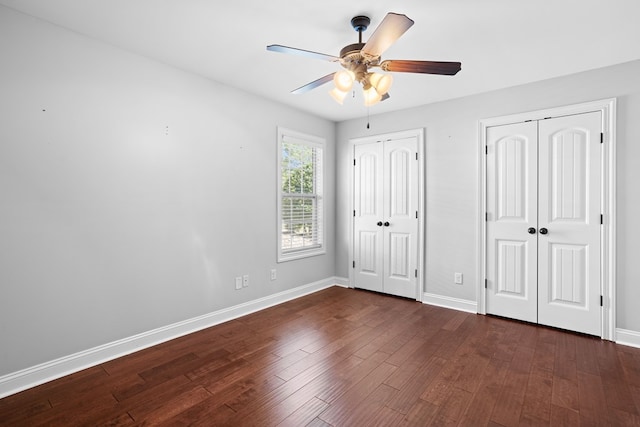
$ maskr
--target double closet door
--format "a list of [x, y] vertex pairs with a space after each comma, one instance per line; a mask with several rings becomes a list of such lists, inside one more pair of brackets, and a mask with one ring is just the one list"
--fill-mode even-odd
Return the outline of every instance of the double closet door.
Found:
[[418, 251], [418, 232], [419, 170], [417, 156], [418, 143], [417, 136], [383, 141], [362, 143], [354, 145], [354, 173], [353, 252], [354, 286], [358, 288], [418, 299], [417, 279]]
[[601, 168], [602, 150], [601, 143], [602, 119], [600, 111], [492, 127], [487, 129], [486, 250], [486, 309], [488, 313], [594, 335], [601, 335]]

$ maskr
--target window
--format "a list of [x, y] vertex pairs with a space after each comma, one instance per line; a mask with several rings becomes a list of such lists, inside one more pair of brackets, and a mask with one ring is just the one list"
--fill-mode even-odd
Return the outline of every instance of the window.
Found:
[[282, 128], [278, 128], [278, 255], [278, 262], [321, 254], [325, 253], [324, 243], [323, 172], [323, 162], [324, 140], [320, 138], [303, 134]]

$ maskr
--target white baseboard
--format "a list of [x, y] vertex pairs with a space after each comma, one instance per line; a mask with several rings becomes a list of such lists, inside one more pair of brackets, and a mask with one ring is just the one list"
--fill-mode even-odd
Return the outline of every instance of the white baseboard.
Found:
[[289, 290], [189, 319], [119, 340], [66, 356], [15, 372], [0, 377], [0, 398], [5, 397], [64, 376], [173, 339], [276, 305], [328, 288], [336, 284], [344, 287], [344, 278], [334, 277], [305, 285]]
[[477, 303], [474, 301], [465, 300], [456, 298], [433, 294], [428, 293], [424, 293], [422, 302], [426, 304], [467, 312], [477, 314]]
[[350, 288], [349, 280], [348, 278], [340, 277], [334, 277], [333, 279], [335, 285], [346, 288]]
[[640, 332], [629, 330], [621, 329], [617, 328], [616, 331], [616, 336], [615, 343], [619, 344], [639, 348], [640, 348]]
[[[434, 294], [424, 293], [422, 302], [426, 304], [472, 313], [477, 313], [477, 302], [448, 297]], [[616, 331], [616, 335], [615, 342], [618, 344], [638, 348], [640, 348], [640, 332], [618, 328]]]

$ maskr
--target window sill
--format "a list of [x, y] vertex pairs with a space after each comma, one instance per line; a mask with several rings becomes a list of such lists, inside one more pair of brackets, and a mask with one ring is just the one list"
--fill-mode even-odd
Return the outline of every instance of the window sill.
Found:
[[277, 262], [280, 263], [295, 260], [326, 254], [326, 250], [323, 248], [316, 248], [309, 250], [302, 250], [283, 254], [279, 254]]

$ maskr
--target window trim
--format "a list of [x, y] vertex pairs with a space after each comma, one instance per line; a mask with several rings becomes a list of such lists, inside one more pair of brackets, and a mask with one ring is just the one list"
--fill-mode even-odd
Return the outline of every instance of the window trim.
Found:
[[[326, 254], [326, 209], [324, 201], [324, 194], [326, 170], [325, 154], [326, 152], [326, 139], [315, 136], [306, 134], [282, 127], [277, 127], [277, 162], [276, 166], [277, 184], [277, 210], [276, 214], [277, 230], [277, 263], [320, 255]], [[282, 241], [282, 201], [283, 197], [282, 186], [282, 171], [281, 167], [282, 157], [282, 146], [283, 142], [290, 142], [321, 149], [320, 174], [321, 174], [320, 181], [321, 185], [320, 192], [316, 193], [318, 198], [322, 201], [321, 206], [318, 212], [320, 214], [319, 225], [319, 232], [318, 236], [320, 244], [311, 248], [303, 248], [294, 250], [287, 252], [283, 252]]]

